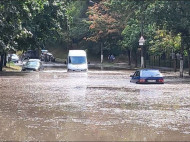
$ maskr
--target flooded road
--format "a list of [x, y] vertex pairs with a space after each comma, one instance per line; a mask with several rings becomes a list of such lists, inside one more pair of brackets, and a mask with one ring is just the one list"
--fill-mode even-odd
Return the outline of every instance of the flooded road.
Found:
[[91, 70], [87, 73], [82, 72], [72, 73], [68, 73], [63, 69], [52, 69], [41, 72], [19, 73], [2, 73], [0, 76], [0, 140], [3, 141], [190, 141], [190, 79], [184, 79], [176, 78], [174, 74], [167, 72], [163, 73], [166, 77], [164, 85], [141, 85], [130, 83], [130, 75], [134, 71], [121, 70], [123, 71], [105, 71]]

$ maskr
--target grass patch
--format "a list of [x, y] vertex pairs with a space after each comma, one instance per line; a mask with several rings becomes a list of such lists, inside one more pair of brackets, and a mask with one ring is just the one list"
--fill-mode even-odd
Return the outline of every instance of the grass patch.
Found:
[[22, 67], [20, 66], [15, 65], [13, 62], [9, 62], [11, 63], [7, 63], [6, 66], [7, 67], [3, 67], [3, 71], [21, 71], [22, 69]]

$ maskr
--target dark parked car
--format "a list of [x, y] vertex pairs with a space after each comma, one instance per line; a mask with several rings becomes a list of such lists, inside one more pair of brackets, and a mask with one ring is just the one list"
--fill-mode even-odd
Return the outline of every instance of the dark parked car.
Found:
[[162, 84], [164, 83], [163, 75], [161, 74], [159, 70], [153, 69], [140, 69], [142, 70], [137, 70], [134, 74], [130, 76], [131, 78], [130, 82], [137, 83], [147, 83]]
[[27, 50], [22, 56], [22, 60], [29, 59], [38, 59], [39, 58], [39, 54], [37, 50]]
[[50, 62], [55, 62], [55, 58], [52, 53], [51, 53], [46, 50], [42, 50], [41, 59], [41, 61], [49, 62], [52, 61]]
[[39, 71], [44, 69], [44, 68], [41, 61], [38, 59], [32, 59], [28, 60], [24, 65], [23, 64], [22, 71]]

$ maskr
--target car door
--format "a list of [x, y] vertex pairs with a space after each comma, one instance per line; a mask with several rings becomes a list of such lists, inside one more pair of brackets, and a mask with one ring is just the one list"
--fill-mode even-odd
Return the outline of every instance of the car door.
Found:
[[136, 83], [139, 81], [140, 77], [140, 71], [136, 71], [133, 77], [133, 82]]
[[131, 82], [135, 83], [135, 79], [137, 71], [130, 77], [132, 77], [130, 82]]

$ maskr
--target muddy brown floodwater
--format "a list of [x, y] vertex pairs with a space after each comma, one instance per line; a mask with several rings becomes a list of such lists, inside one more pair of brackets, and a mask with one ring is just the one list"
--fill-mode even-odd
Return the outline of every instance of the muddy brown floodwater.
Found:
[[163, 73], [166, 76], [164, 85], [141, 85], [129, 83], [130, 78], [129, 75], [134, 71], [121, 70], [123, 71], [105, 71], [91, 70], [87, 73], [68, 73], [63, 69], [50, 69], [42, 72], [18, 73], [0, 73], [0, 140], [3, 141], [190, 141], [190, 135], [190, 78], [181, 79], [173, 76], [177, 74], [167, 72]]

